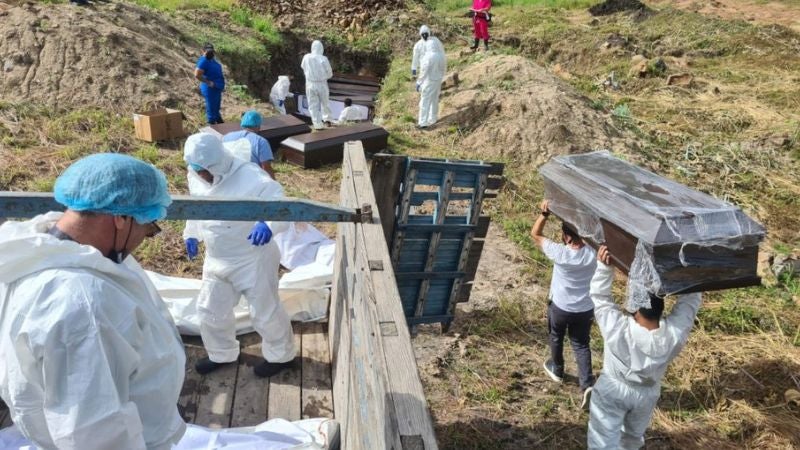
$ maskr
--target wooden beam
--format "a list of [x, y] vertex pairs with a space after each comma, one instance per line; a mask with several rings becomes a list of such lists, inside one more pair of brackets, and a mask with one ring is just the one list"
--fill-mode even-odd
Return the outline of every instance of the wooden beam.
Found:
[[[323, 222], [352, 222], [361, 220], [355, 209], [305, 199], [287, 198], [280, 200], [263, 200], [252, 198], [236, 198], [194, 197], [182, 195], [173, 196], [173, 202], [167, 210], [167, 220], [201, 220], [205, 219], [246, 221], [255, 220]], [[51, 211], [64, 211], [64, 207], [55, 201], [52, 193], [30, 192], [16, 192], [0, 191], [0, 217], [28, 218]]]
[[[268, 403], [268, 419], [280, 418], [290, 421], [300, 420], [301, 416], [301, 363], [300, 358], [296, 358], [293, 362], [292, 367], [286, 368], [276, 375], [270, 377], [270, 385]], [[299, 324], [293, 324], [295, 345], [299, 352], [302, 347], [302, 336], [298, 329]]]
[[373, 189], [376, 194], [376, 204], [381, 216], [387, 219], [382, 222], [385, 239], [388, 246], [391, 242], [394, 230], [395, 220], [395, 210], [397, 205], [400, 187], [405, 175], [407, 157], [397, 155], [381, 154], [377, 154], [373, 156], [370, 174]]
[[324, 324], [320, 323], [303, 324], [302, 351], [302, 390], [301, 415], [302, 419], [323, 417], [334, 418], [333, 401], [331, 389], [331, 375], [330, 355], [326, 338]]
[[264, 361], [261, 349], [260, 338], [258, 343], [251, 345], [243, 345], [240, 357], [240, 362], [237, 376], [235, 396], [231, 416], [230, 427], [254, 426], [264, 422], [267, 417], [267, 410], [269, 387], [269, 379], [256, 376], [252, 368]]
[[[425, 450], [436, 450], [438, 446], [419, 374], [408, 328], [402, 306], [393, 270], [369, 272], [375, 312], [382, 329], [390, 328], [397, 332], [383, 335], [378, 331], [383, 346], [385, 359], [384, 366], [388, 370], [389, 389], [402, 443], [420, 442], [415, 436], [421, 437]], [[374, 210], [372, 220], [355, 226], [361, 233], [363, 246], [358, 247], [366, 254], [366, 261], [382, 260], [384, 267], [391, 267], [391, 258], [385, 245], [379, 245], [384, 239], [379, 213]], [[345, 160], [352, 164], [352, 171], [361, 171], [366, 169], [366, 161], [363, 150], [357, 142], [348, 144], [345, 149]], [[356, 204], [376, 204], [375, 194], [367, 177], [356, 178]], [[392, 322], [395, 327], [387, 327]]]

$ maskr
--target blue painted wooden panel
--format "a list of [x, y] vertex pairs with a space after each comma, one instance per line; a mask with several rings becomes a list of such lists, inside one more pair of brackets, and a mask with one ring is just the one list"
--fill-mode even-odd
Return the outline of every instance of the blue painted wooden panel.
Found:
[[[444, 172], [429, 172], [418, 172], [416, 180], [416, 185], [437, 186], [441, 186], [443, 183]], [[454, 178], [453, 187], [462, 188], [471, 188], [475, 186], [477, 177], [473, 174], [469, 173], [457, 173]]]
[[[424, 270], [426, 261], [428, 256], [429, 239], [405, 239], [403, 242], [395, 272], [419, 272]], [[433, 271], [453, 271], [457, 270], [463, 241], [460, 239], [442, 239], [435, 257], [433, 267]]]
[[414, 159], [409, 162], [409, 168], [415, 168], [419, 171], [424, 170], [451, 170], [463, 173], [469, 173], [478, 174], [487, 173], [492, 169], [491, 165], [483, 163], [479, 161], [446, 161], [418, 160]]
[[[413, 193], [410, 200], [410, 204], [413, 206], [418, 206], [429, 200], [438, 201], [438, 192], [424, 191], [418, 192]], [[472, 200], [475, 195], [471, 192], [454, 192], [450, 194], [450, 201], [457, 200]]]
[[[186, 196], [174, 196], [172, 205], [168, 208], [167, 219], [176, 220], [194, 219], [239, 220], [243, 221], [258, 220], [285, 221], [330, 222], [348, 222], [361, 221], [354, 209], [305, 199], [286, 198], [282, 200], [269, 201], [243, 198], [238, 199], [202, 198]], [[0, 217], [26, 218], [51, 211], [63, 211], [64, 207], [54, 201], [52, 193], [0, 192]]]

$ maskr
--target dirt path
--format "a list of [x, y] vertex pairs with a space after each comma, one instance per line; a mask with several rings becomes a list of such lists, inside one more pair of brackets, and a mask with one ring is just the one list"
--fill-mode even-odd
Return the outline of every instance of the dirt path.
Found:
[[800, 3], [792, 1], [776, 1], [736, 0], [657, 0], [648, 2], [657, 7], [671, 6], [721, 18], [731, 20], [745, 20], [762, 24], [780, 24], [800, 33]]

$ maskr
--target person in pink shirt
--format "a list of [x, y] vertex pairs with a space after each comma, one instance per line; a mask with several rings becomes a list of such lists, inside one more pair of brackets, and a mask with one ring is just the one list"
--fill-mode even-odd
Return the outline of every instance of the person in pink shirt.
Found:
[[489, 34], [488, 29], [490, 17], [490, 11], [492, 4], [491, 0], [473, 0], [471, 10], [473, 13], [473, 22], [474, 44], [471, 48], [473, 50], [477, 50], [480, 40], [483, 40], [484, 44], [484, 48], [488, 51]]

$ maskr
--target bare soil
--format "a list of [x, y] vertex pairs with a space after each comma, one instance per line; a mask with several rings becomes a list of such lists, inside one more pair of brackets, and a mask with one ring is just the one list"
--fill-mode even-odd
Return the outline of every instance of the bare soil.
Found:
[[744, 20], [761, 24], [778, 24], [800, 32], [800, 3], [789, 1], [727, 0], [652, 0], [647, 2], [659, 6], [670, 6], [730, 20]]
[[89, 8], [77, 8], [69, 4], [51, 5], [24, 3], [16, 7], [8, 7], [0, 13], [0, 96], [7, 101], [33, 102], [62, 107], [81, 105], [91, 105], [117, 111], [127, 111], [154, 104], [169, 106], [183, 105], [198, 107], [203, 103], [192, 73], [198, 50], [188, 44], [184, 45], [185, 39], [167, 19], [146, 9], [120, 2], [108, 3], [95, 3]]
[[636, 147], [638, 142], [614, 124], [607, 115], [591, 108], [588, 100], [559, 78], [525, 57], [509, 55], [491, 55], [458, 70], [459, 86], [443, 91], [439, 127], [455, 126], [464, 131], [463, 145], [486, 159], [499, 158], [522, 164], [543, 163], [553, 156], [568, 153], [585, 152], [592, 149], [622, 150]]

